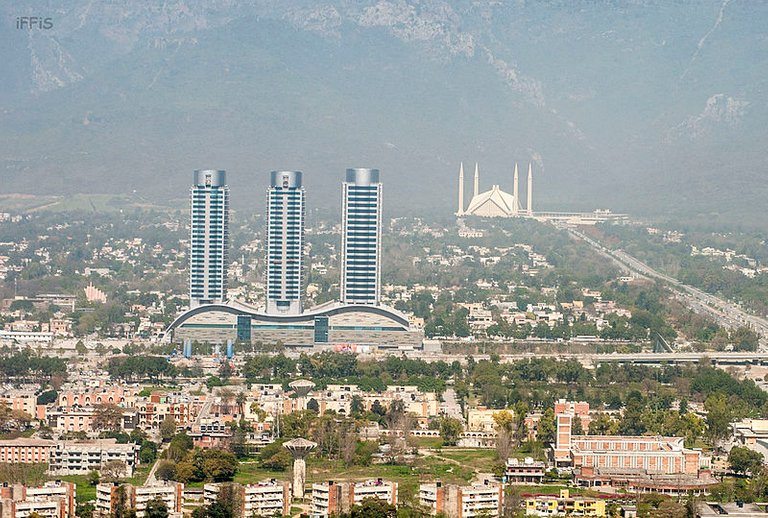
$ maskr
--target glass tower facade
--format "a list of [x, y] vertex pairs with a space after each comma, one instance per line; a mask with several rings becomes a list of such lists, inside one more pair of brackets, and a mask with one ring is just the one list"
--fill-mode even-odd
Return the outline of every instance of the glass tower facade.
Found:
[[305, 193], [302, 183], [302, 173], [297, 171], [273, 171], [271, 175], [267, 199], [267, 266], [266, 270], [267, 282], [267, 314], [298, 314], [302, 313], [303, 257], [305, 213]]
[[343, 184], [342, 233], [341, 302], [348, 304], [363, 304], [378, 305], [380, 300], [380, 283], [382, 204], [382, 185], [379, 180], [379, 170], [358, 168], [346, 170], [346, 180]]
[[226, 172], [221, 170], [196, 170], [194, 174], [194, 183], [191, 189], [191, 228], [190, 251], [190, 308], [203, 304], [222, 303], [226, 301], [229, 239], [228, 227], [229, 223], [229, 189], [226, 183]]

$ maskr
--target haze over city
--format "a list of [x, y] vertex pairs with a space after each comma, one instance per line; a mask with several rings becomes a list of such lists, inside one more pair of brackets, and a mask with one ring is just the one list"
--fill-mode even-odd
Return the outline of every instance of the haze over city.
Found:
[[764, 180], [768, 123], [768, 3], [750, 1], [292, 0], [30, 1], [0, 5], [0, 518], [521, 518], [525, 517], [662, 518], [760, 517], [768, 514], [768, 189]]

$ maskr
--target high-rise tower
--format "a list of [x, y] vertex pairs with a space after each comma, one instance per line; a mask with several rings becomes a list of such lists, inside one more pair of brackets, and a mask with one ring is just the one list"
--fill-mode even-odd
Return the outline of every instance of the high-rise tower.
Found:
[[382, 185], [379, 179], [379, 169], [354, 168], [346, 170], [346, 180], [343, 184], [341, 295], [341, 302], [348, 304], [367, 304], [378, 305], [380, 298], [381, 229], [382, 219]]
[[267, 314], [300, 314], [302, 310], [301, 292], [302, 288], [305, 209], [305, 193], [302, 183], [302, 173], [297, 171], [272, 171], [267, 202]]
[[229, 236], [228, 232], [229, 218], [229, 189], [226, 183], [226, 173], [222, 170], [195, 170], [194, 175], [194, 183], [191, 189], [191, 233], [190, 256], [190, 308], [204, 304], [221, 303], [226, 301]]

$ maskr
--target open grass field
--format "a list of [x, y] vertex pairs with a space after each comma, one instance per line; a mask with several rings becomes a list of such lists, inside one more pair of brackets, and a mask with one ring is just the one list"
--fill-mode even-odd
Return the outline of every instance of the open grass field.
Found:
[[0, 211], [23, 212], [33, 212], [37, 211], [56, 212], [82, 211], [89, 212], [114, 212], [122, 210], [132, 210], [138, 208], [158, 210], [168, 210], [169, 207], [154, 204], [135, 195], [119, 194], [76, 194], [68, 196], [54, 196], [19, 194], [5, 194], [0, 196]]
[[96, 496], [96, 486], [90, 484], [87, 475], [71, 475], [69, 476], [63, 476], [55, 477], [56, 479], [76, 484], [76, 499], [78, 503], [83, 503], [95, 500]]
[[443, 448], [434, 454], [441, 458], [455, 461], [463, 466], [469, 467], [484, 472], [491, 472], [497, 463], [495, 450], [489, 449], [447, 449]]
[[257, 461], [244, 461], [239, 464], [238, 471], [233, 481], [244, 484], [258, 482], [266, 479], [287, 480], [291, 480], [291, 474], [290, 469], [285, 471], [273, 471], [264, 469], [259, 467]]

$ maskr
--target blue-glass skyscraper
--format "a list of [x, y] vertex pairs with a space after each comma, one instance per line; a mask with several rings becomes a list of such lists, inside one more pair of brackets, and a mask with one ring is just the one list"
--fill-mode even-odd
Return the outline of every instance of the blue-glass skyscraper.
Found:
[[267, 282], [267, 314], [300, 314], [302, 310], [303, 257], [305, 210], [305, 193], [302, 183], [302, 173], [297, 171], [272, 171], [267, 199], [267, 266], [266, 270]]
[[380, 300], [381, 265], [382, 185], [379, 180], [379, 169], [356, 168], [347, 170], [345, 182], [343, 182], [341, 282], [341, 302], [348, 304], [365, 304], [378, 305]]
[[194, 174], [194, 183], [191, 189], [191, 224], [190, 255], [190, 308], [204, 304], [226, 302], [229, 237], [228, 229], [229, 221], [229, 189], [226, 183], [226, 173], [222, 170], [196, 170]]

